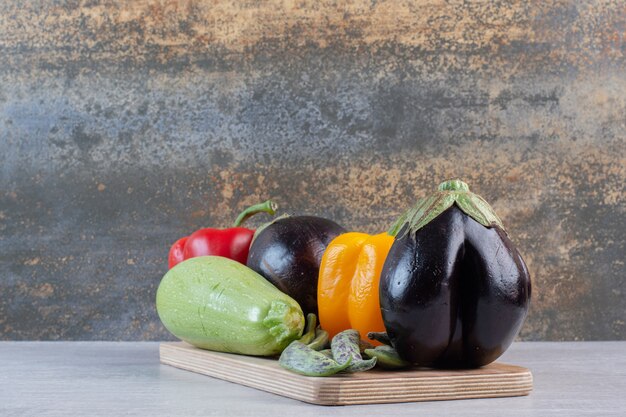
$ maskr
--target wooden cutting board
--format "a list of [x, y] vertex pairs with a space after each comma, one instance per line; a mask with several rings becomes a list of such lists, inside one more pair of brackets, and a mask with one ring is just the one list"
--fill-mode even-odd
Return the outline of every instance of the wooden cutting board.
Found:
[[279, 366], [277, 359], [246, 356], [209, 351], [196, 348], [184, 342], [174, 342], [160, 344], [160, 361], [165, 364], [306, 402], [323, 405], [341, 405], [387, 403], [515, 396], [528, 395], [534, 386], [531, 372], [526, 368], [500, 363], [494, 363], [482, 368], [473, 370], [443, 370], [421, 369], [402, 371], [388, 371], [376, 369], [365, 372], [337, 375], [329, 377], [306, 377], [285, 370]]

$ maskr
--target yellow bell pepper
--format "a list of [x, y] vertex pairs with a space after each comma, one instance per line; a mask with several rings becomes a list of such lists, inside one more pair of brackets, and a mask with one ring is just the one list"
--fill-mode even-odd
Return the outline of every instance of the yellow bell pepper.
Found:
[[371, 235], [363, 233], [351, 232], [337, 236], [328, 246], [323, 255], [319, 271], [318, 290], [318, 300], [319, 318], [321, 327], [326, 330], [331, 338], [336, 334], [346, 329], [357, 329], [363, 337], [369, 332], [384, 332], [385, 330], [380, 309], [379, 296], [379, 279], [385, 259], [395, 239], [386, 233]]

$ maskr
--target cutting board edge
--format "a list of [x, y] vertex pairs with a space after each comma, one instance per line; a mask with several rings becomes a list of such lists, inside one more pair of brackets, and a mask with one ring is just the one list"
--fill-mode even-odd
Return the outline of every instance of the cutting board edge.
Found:
[[[355, 380], [339, 377], [306, 377], [280, 369], [273, 369], [258, 363], [250, 364], [246, 360], [267, 360], [262, 358], [208, 351], [196, 348], [184, 342], [162, 342], [159, 348], [160, 362], [172, 367], [212, 377], [311, 404], [327, 406], [394, 403], [467, 399], [511, 397], [527, 396], [532, 392], [534, 384], [532, 373], [529, 369], [516, 365], [501, 363], [493, 364], [511, 371], [494, 374], [475, 374], [476, 379], [470, 375], [469, 380], [493, 377], [501, 383], [490, 389], [484, 389], [485, 382], [474, 382], [471, 386], [476, 389], [460, 389], [457, 385], [462, 385], [467, 376], [459, 375], [456, 381], [448, 382], [447, 387], [452, 389], [433, 391], [423, 390], [424, 383], [416, 383], [423, 391], [406, 394], [385, 394], [385, 390], [377, 386], [376, 393], [363, 395], [357, 391], [367, 389], [354, 387], [359, 383], [367, 380]], [[213, 364], [207, 367], [205, 361], [211, 359], [221, 365], [246, 364], [242, 369], [248, 369], [242, 374], [238, 371], [234, 373], [221, 371]], [[271, 385], [264, 384], [259, 378], [263, 376], [263, 372], [281, 372], [286, 379], [283, 384], [278, 378]], [[403, 378], [400, 370], [397, 377], [380, 380], [385, 383], [407, 379], [420, 380], [425, 378]], [[431, 379], [445, 380], [448, 376], [436, 376]], [[174, 360], [182, 355], [186, 360]], [[300, 387], [293, 389], [297, 383], [301, 383]], [[440, 371], [447, 373], [451, 371]]]

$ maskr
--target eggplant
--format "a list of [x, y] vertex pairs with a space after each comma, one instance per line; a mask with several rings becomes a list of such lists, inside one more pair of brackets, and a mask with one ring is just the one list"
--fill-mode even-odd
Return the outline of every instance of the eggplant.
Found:
[[469, 191], [468, 185], [458, 179], [442, 183], [434, 194], [419, 201], [415, 206], [400, 217], [389, 233], [396, 236], [381, 272], [379, 296], [383, 321], [392, 345], [403, 359], [415, 365], [438, 368], [476, 368], [495, 361], [510, 345], [520, 330], [528, 312], [531, 294], [531, 282], [529, 272], [520, 254], [509, 238], [501, 221], [486, 201]]
[[332, 221], [324, 218], [311, 216], [284, 216], [258, 229], [251, 244], [247, 262], [247, 266], [266, 278], [270, 282], [280, 290], [296, 300], [302, 308], [305, 315], [311, 313], [318, 315], [317, 300], [317, 285], [320, 265], [323, 254], [329, 243], [337, 236], [346, 232], [344, 228]]

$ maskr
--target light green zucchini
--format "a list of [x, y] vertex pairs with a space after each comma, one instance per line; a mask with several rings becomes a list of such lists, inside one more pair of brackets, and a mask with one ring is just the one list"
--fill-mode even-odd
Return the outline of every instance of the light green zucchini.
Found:
[[165, 327], [175, 336], [197, 347], [210, 350], [251, 355], [267, 356], [280, 354], [292, 341], [299, 339], [302, 335], [305, 323], [303, 312], [297, 302], [277, 289], [263, 277], [244, 265], [226, 258], [214, 256], [204, 256], [189, 259], [177, 265], [166, 273], [157, 289], [156, 302], [158, 314]]

